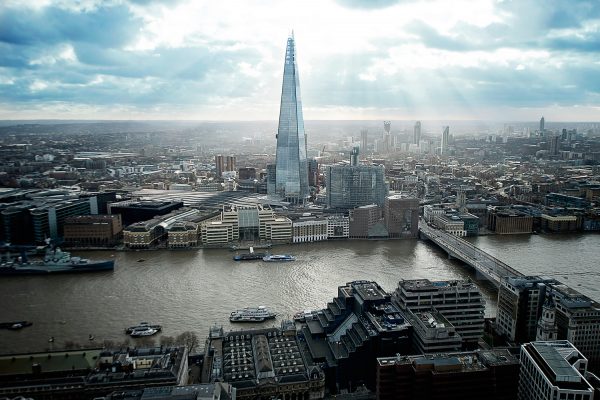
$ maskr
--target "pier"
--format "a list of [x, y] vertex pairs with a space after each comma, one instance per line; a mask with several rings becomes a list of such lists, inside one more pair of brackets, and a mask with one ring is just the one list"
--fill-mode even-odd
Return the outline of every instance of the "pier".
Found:
[[465, 240], [439, 229], [433, 227], [421, 220], [419, 224], [419, 232], [420, 238], [430, 240], [441, 248], [447, 253], [449, 257], [458, 259], [476, 270], [477, 274], [492, 282], [499, 289], [503, 278], [507, 276], [523, 276], [523, 274]]

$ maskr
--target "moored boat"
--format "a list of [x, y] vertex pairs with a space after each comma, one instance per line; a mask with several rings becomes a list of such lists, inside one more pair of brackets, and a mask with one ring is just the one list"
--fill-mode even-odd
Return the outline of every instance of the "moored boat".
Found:
[[72, 256], [69, 252], [62, 251], [60, 248], [51, 249], [47, 248], [46, 253], [43, 260], [37, 260], [29, 261], [24, 253], [13, 261], [3, 262], [0, 265], [0, 275], [17, 275], [40, 274], [68, 273], [105, 271], [114, 269], [114, 260], [100, 260], [94, 261], [84, 258]]
[[234, 311], [230, 315], [230, 322], [263, 322], [268, 319], [272, 319], [276, 317], [276, 314], [268, 309], [264, 306], [257, 307], [247, 307], [243, 309]]
[[238, 261], [242, 261], [257, 260], [262, 259], [268, 254], [264, 253], [242, 253], [242, 254], [234, 256], [233, 255], [233, 260]]
[[305, 311], [300, 311], [295, 314], [294, 313], [293, 319], [298, 322], [305, 322], [306, 320], [311, 318], [313, 314], [313, 311], [311, 310], [303, 310]]
[[290, 255], [268, 255], [264, 257], [263, 256], [263, 261], [267, 262], [271, 262], [290, 261], [294, 261], [295, 259], [296, 258]]

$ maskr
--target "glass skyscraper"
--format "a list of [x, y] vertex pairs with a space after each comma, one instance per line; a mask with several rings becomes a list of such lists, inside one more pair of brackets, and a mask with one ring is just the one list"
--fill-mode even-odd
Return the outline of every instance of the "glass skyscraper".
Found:
[[290, 36], [287, 41], [282, 89], [279, 121], [277, 139], [275, 193], [270, 192], [269, 194], [275, 194], [293, 203], [303, 203], [309, 196], [307, 153], [300, 91], [298, 70], [295, 55], [295, 46], [294, 37]]
[[327, 167], [327, 207], [348, 209], [373, 204], [383, 207], [388, 192], [388, 188], [385, 179], [385, 171], [383, 166], [365, 165], [350, 166], [335, 165]]

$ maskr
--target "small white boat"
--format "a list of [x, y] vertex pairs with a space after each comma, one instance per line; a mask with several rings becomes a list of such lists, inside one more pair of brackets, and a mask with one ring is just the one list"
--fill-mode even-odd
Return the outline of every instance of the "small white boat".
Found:
[[132, 330], [130, 334], [131, 337], [144, 337], [151, 336], [157, 333], [158, 333], [158, 329], [152, 328], [148, 326], [149, 327], [139, 327]]

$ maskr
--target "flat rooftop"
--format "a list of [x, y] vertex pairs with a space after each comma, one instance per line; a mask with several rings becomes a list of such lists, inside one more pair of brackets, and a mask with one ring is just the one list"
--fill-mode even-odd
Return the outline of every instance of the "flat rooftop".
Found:
[[103, 349], [87, 349], [81, 350], [58, 352], [49, 352], [25, 354], [20, 354], [0, 356], [0, 376], [7, 375], [25, 375], [32, 374], [32, 365], [37, 364], [41, 367], [41, 371], [45, 373], [50, 372], [57, 372], [71, 370], [85, 370], [94, 368]]
[[373, 282], [353, 282], [349, 284], [361, 298], [365, 300], [384, 300], [387, 294], [377, 283]]
[[451, 280], [445, 281], [431, 281], [428, 279], [417, 279], [415, 280], [401, 280], [398, 285], [398, 286], [410, 291], [440, 291], [447, 290], [464, 289], [477, 288], [472, 282], [468, 281]]
[[399, 365], [405, 365], [412, 364], [415, 369], [422, 370], [430, 370], [434, 373], [463, 372], [472, 372], [481, 371], [493, 366], [506, 365], [519, 365], [518, 359], [505, 349], [495, 349], [493, 350], [480, 350], [476, 351], [447, 353], [420, 355], [407, 356], [385, 357], [377, 358], [377, 362], [379, 366]]
[[548, 379], [555, 385], [561, 388], [568, 389], [584, 389], [590, 386], [580, 373], [567, 359], [568, 358], [574, 362], [579, 359], [583, 358], [577, 349], [569, 343], [565, 341], [557, 341], [555, 342], [533, 342], [525, 346], [525, 350], [531, 355]]

